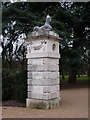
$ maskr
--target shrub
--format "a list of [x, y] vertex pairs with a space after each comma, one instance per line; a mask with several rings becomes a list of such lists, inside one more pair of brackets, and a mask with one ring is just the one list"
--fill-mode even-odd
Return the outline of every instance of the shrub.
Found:
[[27, 71], [25, 70], [20, 70], [16, 75], [16, 85], [15, 96], [16, 100], [20, 102], [25, 103], [27, 95]]
[[2, 69], [2, 100], [5, 101], [3, 100], [13, 99], [14, 98], [15, 88], [15, 74], [16, 76], [15, 72], [8, 69]]
[[16, 71], [18, 70], [3, 69], [2, 72], [2, 99], [3, 101], [13, 99], [15, 99], [20, 102], [25, 103], [27, 95], [27, 72], [25, 69], [23, 70]]

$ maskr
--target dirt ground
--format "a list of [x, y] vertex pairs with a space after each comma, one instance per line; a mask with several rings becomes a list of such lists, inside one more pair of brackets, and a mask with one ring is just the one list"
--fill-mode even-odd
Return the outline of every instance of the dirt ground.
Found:
[[13, 104], [12, 101], [10, 105], [8, 105], [8, 104], [4, 102], [3, 105], [4, 105], [2, 109], [2, 115], [3, 113], [2, 117], [5, 118], [88, 118], [88, 88], [75, 88], [77, 89], [73, 89], [61, 90], [61, 106], [60, 106], [57, 108], [51, 109], [49, 110], [35, 109], [26, 108], [25, 105], [26, 104], [17, 104], [18, 107], [15, 106], [15, 100]]

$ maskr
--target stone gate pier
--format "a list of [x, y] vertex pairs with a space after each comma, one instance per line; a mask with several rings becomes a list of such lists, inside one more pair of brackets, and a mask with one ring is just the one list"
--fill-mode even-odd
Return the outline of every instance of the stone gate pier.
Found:
[[26, 106], [31, 108], [48, 109], [55, 107], [60, 105], [61, 100], [60, 93], [60, 85], [59, 66], [59, 60], [60, 56], [59, 51], [59, 42], [60, 40], [59, 35], [54, 32], [50, 30], [45, 29], [43, 30], [33, 31], [32, 33], [28, 34], [28, 38], [25, 39], [29, 42], [29, 45], [27, 47], [27, 56], [26, 54], [27, 60], [27, 66], [28, 74], [27, 72], [28, 77], [27, 82], [27, 93]]

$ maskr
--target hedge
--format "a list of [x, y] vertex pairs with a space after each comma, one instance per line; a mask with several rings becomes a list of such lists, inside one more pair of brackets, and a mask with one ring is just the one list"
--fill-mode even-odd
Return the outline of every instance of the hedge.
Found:
[[3, 101], [12, 99], [16, 99], [17, 101], [25, 103], [27, 95], [27, 72], [24, 68], [24, 70], [18, 70], [20, 71], [15, 70], [17, 71], [13, 70], [15, 71], [7, 69], [3, 69], [2, 72], [2, 99]]
[[3, 69], [2, 72], [2, 100], [4, 101], [10, 99], [14, 99], [15, 89], [15, 84], [16, 80], [15, 77], [15, 73], [12, 71], [8, 69]]
[[15, 93], [16, 91], [15, 97], [17, 101], [24, 103], [26, 102], [27, 92], [27, 71], [25, 70], [21, 70], [20, 72], [16, 74], [16, 88]]

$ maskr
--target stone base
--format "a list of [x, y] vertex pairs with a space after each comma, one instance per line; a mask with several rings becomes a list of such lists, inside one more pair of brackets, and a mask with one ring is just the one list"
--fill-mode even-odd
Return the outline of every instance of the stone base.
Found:
[[39, 109], [49, 109], [60, 106], [61, 100], [60, 98], [56, 98], [49, 100], [44, 100], [32, 99], [28, 99], [30, 98], [26, 99], [26, 107], [34, 108]]

